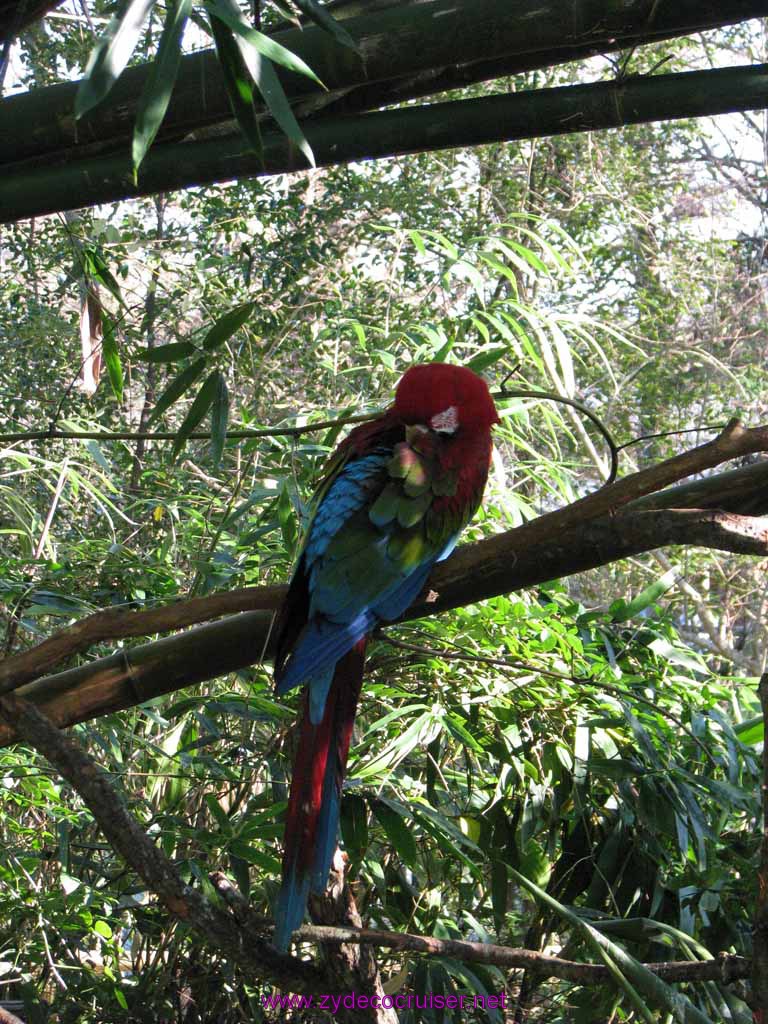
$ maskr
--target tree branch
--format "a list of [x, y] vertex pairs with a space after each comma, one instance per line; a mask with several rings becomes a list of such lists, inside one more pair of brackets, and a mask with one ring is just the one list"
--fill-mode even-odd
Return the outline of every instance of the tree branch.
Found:
[[[653, 17], [649, 18], [649, 0], [626, 0], [620, 5], [606, 5], [604, 0], [541, 0], [533, 7], [525, 0], [432, 0], [428, 3], [399, 3], [344, 19], [344, 26], [358, 44], [358, 53], [341, 45], [314, 24], [277, 32], [273, 38], [306, 61], [329, 91], [325, 94], [310, 78], [277, 70], [288, 96], [322, 107], [340, 101], [343, 114], [355, 113], [552, 64], [738, 22], [764, 14], [762, 0], [679, 0], [674, 4], [655, 4]], [[6, 99], [0, 106], [0, 163], [8, 165], [36, 157], [41, 165], [73, 162], [96, 151], [126, 151], [136, 117], [136, 108], [151, 66], [144, 64], [125, 69], [106, 102], [76, 122], [72, 113], [79, 82], [66, 82]], [[212, 50], [183, 55], [160, 137], [178, 139], [209, 125], [232, 121], [224, 80]]]
[[[670, 483], [736, 457], [768, 448], [768, 428], [744, 429], [734, 420], [716, 439], [662, 463], [619, 480], [566, 507], [547, 514], [519, 528], [458, 549], [452, 558], [436, 567], [423, 598], [416, 601], [404, 618], [415, 618], [515, 590], [669, 544], [684, 543], [755, 555], [765, 554], [761, 519], [727, 514], [705, 515], [706, 507], [756, 513], [767, 511], [768, 462], [680, 487], [660, 490]], [[284, 586], [241, 589], [149, 610], [110, 609], [97, 613], [57, 633], [30, 650], [0, 661], [0, 695], [35, 679], [65, 659], [100, 642], [181, 628], [237, 611], [276, 611], [285, 594]], [[108, 677], [125, 670], [134, 684], [142, 667], [144, 647], [121, 654], [115, 666], [110, 658], [101, 662]], [[617, 531], [615, 520], [599, 518], [606, 512], [610, 514], [632, 501], [632, 518], [622, 517]], [[207, 676], [194, 673], [190, 683], [230, 669], [231, 661], [226, 655]], [[268, 633], [259, 618], [260, 645], [250, 662], [264, 656]], [[589, 533], [567, 531], [594, 518]], [[660, 515], [672, 502], [680, 507], [674, 514]]]
[[51, 763], [78, 793], [112, 846], [153, 892], [157, 893], [171, 914], [200, 932], [204, 938], [242, 968], [291, 991], [323, 991], [328, 982], [324, 973], [310, 963], [277, 952], [261, 935], [212, 904], [200, 893], [184, 883], [173, 864], [146, 834], [126, 808], [103, 769], [70, 737], [62, 733], [32, 704], [14, 695], [0, 699], [0, 715], [15, 728], [20, 736]]
[[[334, 944], [359, 944], [391, 949], [400, 953], [411, 952], [434, 956], [448, 956], [464, 962], [485, 963], [509, 969], [533, 969], [543, 977], [554, 977], [582, 984], [603, 983], [612, 978], [609, 968], [603, 965], [581, 963], [550, 956], [533, 950], [467, 941], [445, 940], [432, 937], [369, 929], [320, 926], [302, 926], [295, 936], [296, 940]], [[644, 967], [665, 980], [672, 982], [695, 981], [712, 981], [727, 983], [749, 977], [752, 966], [749, 960], [740, 956], [722, 953], [715, 960], [649, 963]]]
[[[286, 590], [285, 586], [264, 586], [235, 590], [155, 608], [139, 611], [126, 608], [112, 608], [97, 612], [56, 633], [32, 649], [9, 657], [0, 662], [0, 694], [16, 689], [20, 684], [36, 678], [53, 666], [104, 641], [142, 636], [183, 628], [224, 615], [244, 611], [265, 610], [273, 612], [279, 607]], [[134, 657], [133, 653], [126, 653], [126, 658]]]
[[[436, 568], [427, 591], [409, 610], [403, 618], [412, 619], [537, 584], [669, 544], [695, 545], [768, 556], [768, 519], [745, 517], [713, 510], [658, 510], [628, 512], [560, 530], [556, 525], [533, 548], [518, 540], [525, 527], [459, 549], [451, 559]], [[242, 668], [271, 656], [270, 636], [273, 613], [266, 611], [250, 611], [165, 639], [125, 650], [87, 665], [28, 683], [18, 692], [41, 708], [60, 728], [145, 702], [159, 695]], [[266, 588], [263, 601], [259, 590], [230, 592], [231, 605], [279, 604], [285, 588]], [[24, 657], [25, 677], [33, 670], [37, 648], [1, 663], [5, 669], [4, 686], [10, 690], [19, 685], [11, 664]], [[0, 746], [14, 741], [17, 736], [10, 724], [0, 725]], [[80, 644], [87, 645], [87, 636], [75, 633]], [[167, 609], [156, 609], [153, 613], [160, 617]], [[206, 608], [202, 603], [197, 607], [202, 615]]]

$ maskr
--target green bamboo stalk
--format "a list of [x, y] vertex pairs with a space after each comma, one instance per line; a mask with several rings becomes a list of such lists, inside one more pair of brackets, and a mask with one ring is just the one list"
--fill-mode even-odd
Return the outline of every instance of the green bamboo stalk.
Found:
[[[564, 87], [378, 112], [347, 117], [309, 118], [302, 123], [318, 166], [502, 141], [613, 128], [650, 121], [704, 116], [768, 107], [768, 64], [706, 71], [632, 78], [595, 84]], [[130, 154], [89, 159], [60, 167], [41, 167], [6, 177], [0, 189], [0, 223], [67, 209], [232, 179], [297, 171], [307, 167], [302, 156], [279, 134], [264, 135], [263, 161], [248, 151], [239, 135], [155, 146], [144, 161], [137, 185], [132, 180]]]
[[[279, 71], [289, 97], [312, 97], [312, 102], [325, 104], [337, 93], [342, 94], [345, 110], [363, 111], [434, 92], [643, 43], [688, 34], [764, 15], [764, 0], [683, 0], [659, 4], [647, 0], [542, 0], [533, 6], [526, 0], [432, 0], [428, 3], [404, 4], [346, 19], [343, 24], [358, 44], [359, 54], [314, 26], [278, 32], [273, 38], [306, 61], [331, 92], [325, 96], [308, 78]], [[73, 111], [78, 82], [59, 84], [4, 99], [0, 104], [0, 165], [38, 157], [46, 163], [71, 161], [77, 152], [91, 156], [130, 142], [137, 106], [151, 65], [139, 65], [125, 70], [105, 103], [75, 123]], [[232, 119], [221, 73], [212, 50], [184, 56], [160, 138], [178, 138], [191, 131]]]

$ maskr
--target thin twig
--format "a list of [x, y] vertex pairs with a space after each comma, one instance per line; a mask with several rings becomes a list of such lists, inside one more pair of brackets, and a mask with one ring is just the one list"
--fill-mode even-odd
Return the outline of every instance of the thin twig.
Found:
[[[612, 977], [607, 966], [565, 960], [528, 949], [502, 946], [477, 942], [441, 939], [433, 937], [378, 930], [319, 926], [304, 926], [295, 933], [295, 939], [330, 944], [362, 944], [391, 949], [401, 953], [412, 952], [433, 956], [447, 956], [466, 962], [485, 963], [508, 968], [527, 969], [534, 968], [544, 976], [561, 978], [579, 983], [602, 982]], [[668, 981], [716, 981], [721, 983], [749, 977], [751, 966], [749, 959], [722, 952], [717, 958], [712, 960], [650, 963], [644, 965], [647, 969]]]
[[46, 542], [60, 498], [62, 493], [67, 479], [68, 465], [68, 457], [65, 458], [62, 464], [58, 480], [55, 488], [50, 507], [35, 550], [33, 557], [35, 561], [39, 560]]

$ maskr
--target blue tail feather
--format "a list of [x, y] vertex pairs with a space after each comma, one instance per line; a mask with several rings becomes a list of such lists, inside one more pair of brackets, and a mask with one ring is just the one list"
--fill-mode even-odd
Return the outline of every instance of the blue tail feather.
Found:
[[301, 926], [304, 917], [311, 880], [309, 874], [299, 877], [295, 863], [284, 876], [275, 911], [275, 918], [276, 924], [273, 940], [274, 946], [282, 952], [287, 952], [293, 932]]
[[338, 764], [336, 757], [329, 756], [324, 780], [322, 802], [315, 839], [315, 861], [311, 877], [310, 891], [319, 895], [323, 894], [327, 884], [333, 858], [337, 846], [340, 811], [340, 794], [337, 787]]

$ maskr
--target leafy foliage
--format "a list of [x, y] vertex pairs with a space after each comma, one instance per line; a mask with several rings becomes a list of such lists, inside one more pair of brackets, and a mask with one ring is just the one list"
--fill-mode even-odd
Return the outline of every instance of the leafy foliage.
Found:
[[[292, 428], [381, 407], [411, 361], [446, 358], [471, 365], [507, 392], [533, 388], [583, 400], [622, 441], [681, 428], [702, 437], [738, 403], [748, 416], [764, 414], [760, 306], [740, 303], [762, 288], [755, 238], [700, 237], [685, 209], [694, 186], [681, 158], [700, 143], [698, 129], [685, 124], [405, 160], [201, 191], [7, 230], [1, 254], [17, 271], [0, 279], [0, 334], [8, 354], [0, 389], [3, 430], [170, 428], [176, 441], [134, 447], [124, 440], [11, 444], [0, 452], [0, 594], [6, 651], [19, 650], [101, 606], [140, 607], [233, 586], [283, 581], [298, 547], [312, 482], [343, 430], [339, 424], [301, 435], [235, 436], [245, 429]], [[748, 953], [758, 814], [758, 750], [763, 735], [753, 688], [764, 654], [764, 582], [747, 562], [685, 553], [673, 567], [639, 560], [388, 631], [374, 643], [343, 807], [343, 832], [357, 904], [372, 926], [554, 950], [577, 960], [608, 956], [617, 982], [599, 990], [531, 981], [458, 960], [379, 959], [389, 990], [519, 996], [531, 1021], [663, 1020], [668, 1013], [747, 1021], [746, 1008], [728, 988], [714, 984], [685, 990], [693, 1011], [650, 982], [633, 961], [707, 958], [720, 949]], [[256, 990], [162, 911], [104, 842], [85, 808], [36, 756], [15, 747], [0, 753], [6, 801], [0, 821], [0, 987], [10, 998], [50, 1002], [55, 1020], [173, 1021], [192, 999], [202, 1020], [270, 1019]], [[275, 700], [267, 669], [255, 668], [76, 728], [144, 825], [189, 880], [203, 886], [212, 867], [225, 869], [265, 917], [275, 893], [295, 705]], [[504, 398], [491, 489], [472, 535], [506, 529], [599, 486], [608, 467], [601, 439], [578, 411], [534, 398]], [[111, 385], [87, 400], [78, 388], [78, 281], [101, 287], [106, 318], [103, 352]], [[137, 128], [136, 169], [160, 123], [186, 7], [169, 6], [161, 32], [154, 108]], [[216, 16], [221, 4], [208, 6], [245, 107], [254, 112], [241, 41], [255, 40]], [[623, 453], [623, 468], [663, 456], [687, 441], [653, 436]], [[413, 1009], [404, 1020], [431, 1021], [430, 1011]]]

